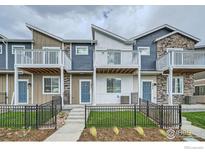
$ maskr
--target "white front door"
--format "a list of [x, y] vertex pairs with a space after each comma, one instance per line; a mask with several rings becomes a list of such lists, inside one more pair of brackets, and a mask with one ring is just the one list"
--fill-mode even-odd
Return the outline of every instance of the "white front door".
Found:
[[79, 90], [80, 104], [90, 104], [91, 102], [91, 80], [80, 80], [79, 83], [80, 81], [79, 86]]

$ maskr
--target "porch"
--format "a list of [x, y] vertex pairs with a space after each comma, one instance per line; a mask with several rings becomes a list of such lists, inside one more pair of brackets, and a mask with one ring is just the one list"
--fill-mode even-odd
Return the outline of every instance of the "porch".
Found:
[[[178, 74], [178, 75], [187, 73], [191, 75], [203, 71], [205, 71], [205, 52], [204, 50], [198, 51], [200, 50], [184, 50], [174, 49], [175, 48], [171, 49], [164, 55], [163, 55], [157, 60], [156, 65], [158, 71], [162, 71], [162, 74], [168, 76], [168, 100], [169, 104], [173, 104], [173, 76], [174, 74]], [[184, 91], [182, 90], [178, 90], [182, 93]], [[185, 82], [183, 80], [183, 79], [181, 81]], [[176, 79], [179, 80], [180, 82], [180, 79]]]
[[[71, 68], [71, 62], [66, 52], [62, 50], [58, 49], [31, 49], [27, 50], [15, 50], [15, 58], [14, 89], [14, 93], [13, 104], [18, 104], [28, 102], [28, 97], [30, 97], [30, 104], [42, 103], [46, 101], [50, 101], [54, 95], [55, 96], [59, 95], [63, 98], [64, 94], [64, 74], [69, 72]], [[30, 79], [26, 81], [19, 78], [21, 73], [30, 75]], [[62, 105], [64, 105], [64, 98], [62, 100]], [[43, 100], [40, 103], [39, 100]]]

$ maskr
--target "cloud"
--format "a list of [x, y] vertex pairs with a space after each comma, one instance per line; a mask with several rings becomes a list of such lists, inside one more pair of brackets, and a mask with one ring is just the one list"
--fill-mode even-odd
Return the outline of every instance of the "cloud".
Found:
[[102, 27], [128, 38], [132, 37], [145, 31], [155, 27], [166, 23], [175, 26], [180, 29], [202, 39], [202, 43], [205, 43], [205, 21], [203, 20], [205, 12], [205, 6], [0, 6], [1, 13], [0, 14], [0, 18], [1, 24], [0, 29], [0, 33], [10, 38], [31, 38], [31, 33], [25, 26], [26, 22], [30, 23], [66, 39], [87, 39], [91, 38], [91, 30], [90, 25], [95, 24]]

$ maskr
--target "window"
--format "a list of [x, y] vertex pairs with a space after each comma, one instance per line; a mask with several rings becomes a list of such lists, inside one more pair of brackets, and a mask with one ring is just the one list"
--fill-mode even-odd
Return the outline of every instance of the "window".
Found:
[[44, 52], [44, 56], [45, 58], [44, 57], [45, 64], [58, 64], [59, 56], [58, 58], [59, 54], [60, 47], [43, 47], [43, 49], [47, 49], [49, 50]]
[[1, 44], [0, 46], [0, 53], [1, 55], [3, 51], [2, 46]]
[[167, 50], [166, 48], [167, 52], [172, 51], [183, 51], [183, 48], [167, 48]]
[[141, 53], [141, 55], [151, 56], [150, 55], [150, 47], [138, 47], [138, 49]]
[[[175, 94], [183, 94], [183, 90], [184, 86], [183, 77], [173, 77], [172, 86], [172, 93]], [[168, 83], [169, 78], [167, 78], [167, 93], [169, 91], [168, 86], [168, 85], [169, 81]]]
[[108, 62], [107, 60], [108, 64], [112, 64], [116, 65], [121, 64], [121, 52], [111, 51], [109, 52], [108, 53], [108, 58], [107, 56], [108, 60]]
[[12, 45], [12, 54], [14, 54], [16, 49], [25, 49], [25, 46], [23, 45]]
[[195, 86], [195, 95], [205, 95], [205, 85], [201, 85], [203, 86]]
[[76, 46], [76, 55], [88, 55], [88, 46]]
[[56, 77], [43, 77], [43, 94], [59, 94], [60, 92], [60, 78], [55, 76]]
[[121, 91], [121, 79], [117, 78], [108, 78], [107, 81], [107, 93], [120, 93]]

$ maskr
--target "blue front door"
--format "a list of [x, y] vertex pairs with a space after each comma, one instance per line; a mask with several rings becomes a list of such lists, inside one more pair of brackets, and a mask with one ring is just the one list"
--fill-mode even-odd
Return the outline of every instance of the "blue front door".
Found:
[[142, 86], [143, 90], [143, 99], [151, 102], [151, 96], [152, 98], [151, 89], [151, 82], [149, 81], [143, 81], [143, 88]]
[[19, 94], [18, 98], [18, 102], [24, 104], [28, 103], [27, 100], [27, 94], [28, 96], [27, 89], [27, 81], [18, 81], [18, 90]]
[[82, 104], [89, 104], [91, 101], [91, 89], [90, 84], [91, 86], [90, 81], [80, 81], [80, 88], [81, 92], [80, 96], [80, 100]]

